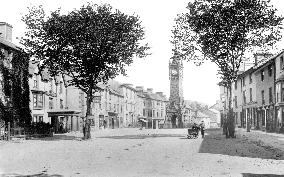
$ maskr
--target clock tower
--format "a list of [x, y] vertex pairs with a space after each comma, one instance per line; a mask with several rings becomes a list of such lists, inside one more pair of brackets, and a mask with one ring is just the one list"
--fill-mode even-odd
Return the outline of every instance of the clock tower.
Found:
[[183, 95], [183, 89], [182, 85], [183, 77], [183, 67], [182, 60], [181, 60], [175, 55], [170, 59], [169, 64], [169, 70], [170, 88], [170, 92], [169, 103], [167, 111], [168, 123], [170, 122], [172, 127], [174, 128], [178, 126], [180, 127], [182, 123], [181, 120], [182, 120], [181, 115], [182, 115], [181, 110], [183, 106], [183, 100], [184, 102]]

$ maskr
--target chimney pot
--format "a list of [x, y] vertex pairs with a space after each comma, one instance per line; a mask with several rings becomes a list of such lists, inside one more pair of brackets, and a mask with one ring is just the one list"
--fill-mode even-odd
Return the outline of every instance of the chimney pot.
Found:
[[12, 25], [9, 24], [5, 22], [0, 22], [0, 38], [1, 38], [7, 41], [12, 42], [12, 27], [13, 29]]

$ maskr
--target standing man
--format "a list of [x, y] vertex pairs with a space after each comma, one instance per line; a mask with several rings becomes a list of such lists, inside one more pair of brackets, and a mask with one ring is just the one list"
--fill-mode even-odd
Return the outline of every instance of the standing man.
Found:
[[205, 128], [205, 126], [204, 121], [201, 121], [200, 127], [202, 138], [204, 138]]

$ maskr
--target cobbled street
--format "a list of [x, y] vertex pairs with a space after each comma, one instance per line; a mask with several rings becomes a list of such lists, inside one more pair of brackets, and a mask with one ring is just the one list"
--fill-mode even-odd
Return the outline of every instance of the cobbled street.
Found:
[[[92, 139], [85, 141], [81, 140], [82, 133], [71, 133], [56, 135], [51, 138], [46, 138], [34, 140], [14, 140], [10, 142], [0, 142], [0, 175], [5, 176], [98, 176], [202, 176], [237, 176], [241, 177], [264, 176], [279, 176], [284, 175], [284, 158], [283, 149], [279, 148], [284, 141], [277, 140], [280, 144], [273, 146], [267, 144], [258, 137], [266, 137], [254, 132], [247, 133], [242, 130], [238, 130], [236, 139], [226, 139], [220, 129], [211, 130], [207, 130], [205, 138], [191, 139], [186, 138], [187, 129], [145, 129], [141, 130], [132, 128], [124, 129], [103, 130], [92, 132]], [[273, 140], [278, 138], [271, 136], [265, 139]]]

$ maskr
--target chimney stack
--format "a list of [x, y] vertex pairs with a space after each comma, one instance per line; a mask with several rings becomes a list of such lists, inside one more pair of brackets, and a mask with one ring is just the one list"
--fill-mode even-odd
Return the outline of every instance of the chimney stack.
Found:
[[258, 62], [263, 62], [261, 61], [266, 60], [273, 56], [273, 54], [265, 52], [258, 52], [254, 54], [254, 65], [256, 66], [260, 63]]
[[12, 42], [12, 29], [13, 27], [9, 24], [5, 22], [0, 22], [0, 38], [9, 42]]
[[153, 91], [153, 88], [147, 88], [147, 92], [150, 93], [154, 92]]
[[143, 86], [136, 86], [135, 90], [136, 89], [138, 91], [143, 91], [144, 90]]
[[163, 97], [163, 92], [156, 92], [156, 94], [162, 97]]

